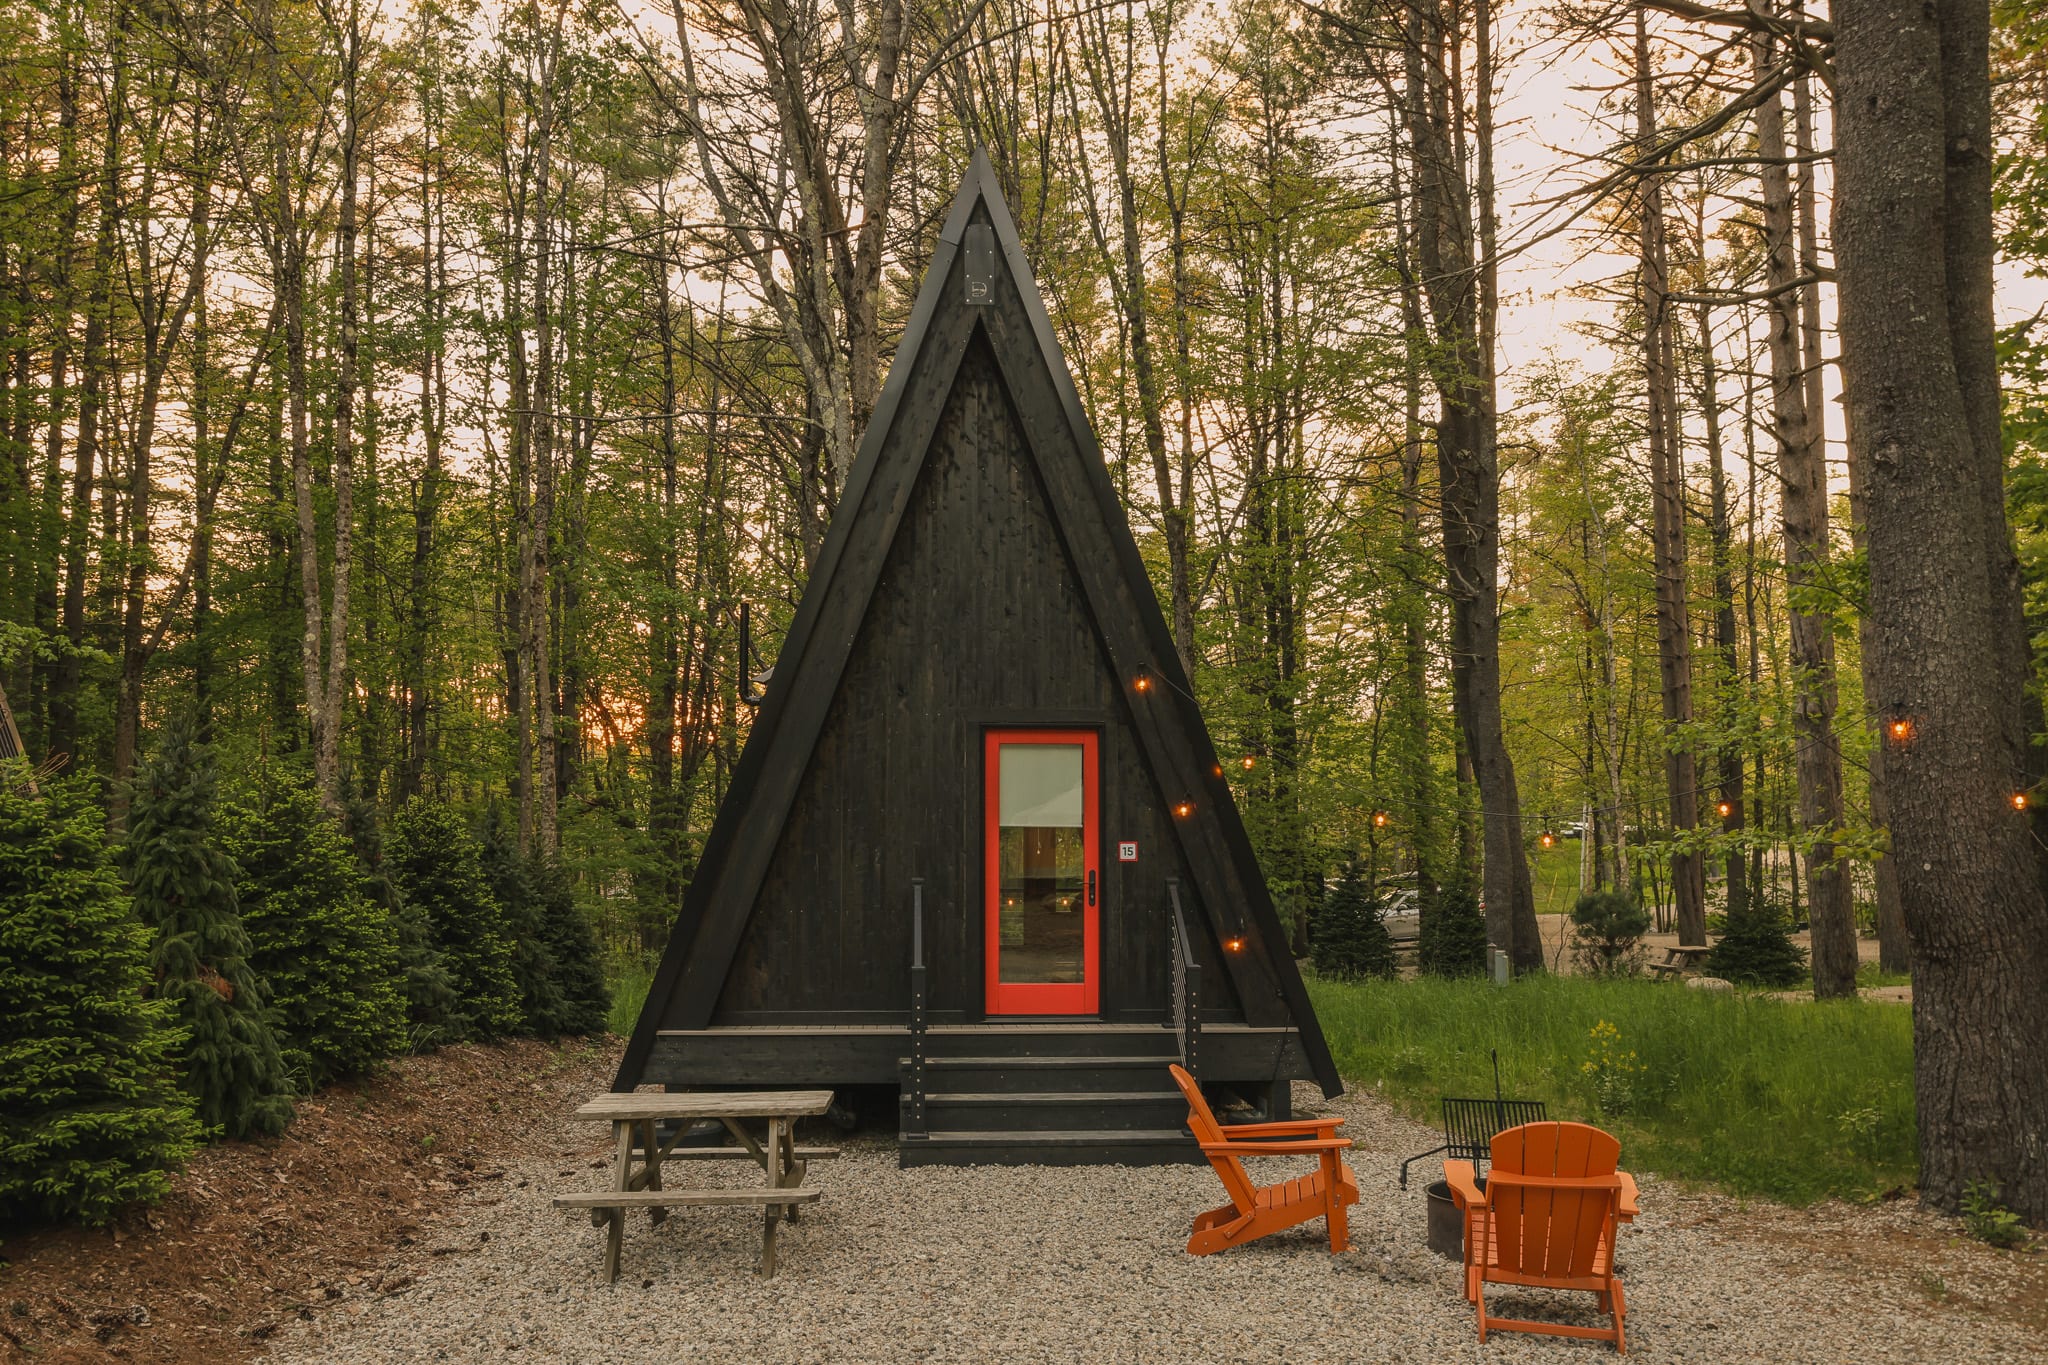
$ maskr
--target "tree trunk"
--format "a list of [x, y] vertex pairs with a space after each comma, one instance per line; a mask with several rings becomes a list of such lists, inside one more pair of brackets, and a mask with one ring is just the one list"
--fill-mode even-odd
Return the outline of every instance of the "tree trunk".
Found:
[[1885, 754], [1886, 783], [1913, 796], [1890, 810], [1893, 849], [1914, 950], [1915, 1083], [1923, 1197], [1952, 1210], [1976, 1180], [1995, 1184], [2001, 1202], [2038, 1224], [2048, 1213], [2048, 939], [2048, 911], [2028, 820], [2011, 808], [2013, 775], [2026, 770], [2017, 562], [2004, 516], [1993, 331], [1988, 7], [1983, 0], [1843, 0], [1836, 6], [1836, 232], [1845, 398], [1864, 453], [1872, 642], [1869, 670], [1882, 714], [1909, 727]]
[[[1786, 570], [1799, 838], [1808, 861], [1813, 980], [1817, 999], [1854, 996], [1857, 961], [1856, 929], [1846, 869], [1835, 854], [1835, 836], [1842, 824], [1842, 780], [1839, 744], [1834, 732], [1836, 697], [1832, 612], [1813, 607], [1830, 589], [1825, 443], [1820, 412], [1811, 405], [1800, 316], [1793, 194], [1785, 162], [1787, 152], [1781, 98], [1774, 94], [1759, 105], [1756, 114], [1766, 254], [1766, 315]], [[1750, 40], [1758, 81], [1766, 80], [1774, 64], [1771, 42], [1761, 33]]]
[[[1668, 298], [1668, 273], [1662, 189], [1660, 176], [1646, 173], [1640, 181], [1639, 228], [1644, 362], [1648, 403], [1646, 432], [1652, 483], [1656, 608], [1667, 791], [1673, 834], [1683, 843], [1698, 824], [1698, 765], [1682, 733], [1692, 722], [1691, 633], [1688, 612], [1684, 467], [1679, 441], [1673, 332], [1675, 319]], [[1682, 945], [1705, 944], [1704, 871], [1698, 852], [1678, 851], [1670, 857], [1678, 936]], [[1635, 89], [1637, 146], [1645, 151], [1656, 144], [1657, 126], [1645, 8], [1639, 2], [1635, 15]]]
[[1480, 798], [1484, 852], [1482, 879], [1490, 942], [1508, 952], [1517, 970], [1538, 970], [1545, 961], [1534, 911], [1515, 771], [1505, 744], [1500, 699], [1499, 620], [1499, 474], [1488, 383], [1492, 361], [1481, 350], [1492, 324], [1481, 322], [1484, 264], [1476, 260], [1471, 200], [1463, 176], [1463, 158], [1454, 148], [1454, 109], [1463, 102], [1443, 64], [1457, 43], [1436, 0], [1408, 5], [1406, 51], [1407, 104], [1422, 281], [1437, 335], [1431, 358], [1440, 402], [1437, 443], [1445, 563], [1452, 610], [1451, 648], [1453, 705]]

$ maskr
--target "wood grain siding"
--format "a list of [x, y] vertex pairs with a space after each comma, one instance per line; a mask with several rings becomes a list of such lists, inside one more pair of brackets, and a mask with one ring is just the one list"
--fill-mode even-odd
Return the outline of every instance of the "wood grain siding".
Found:
[[[798, 1007], [809, 1021], [905, 1012], [910, 948], [906, 889], [912, 876], [924, 877], [932, 1006], [938, 1019], [981, 1018], [981, 736], [985, 727], [1010, 724], [1087, 725], [1102, 736], [1102, 1011], [1107, 1019], [1152, 1022], [1166, 1018], [1169, 983], [1164, 884], [1167, 877], [1190, 880], [1164, 801], [1139, 743], [1122, 681], [1105, 651], [1071, 556], [1050, 513], [1047, 491], [985, 337], [979, 330], [967, 349], [805, 775], [772, 857], [713, 1016], [714, 1025], [765, 1021]], [[1212, 934], [1205, 945], [1223, 992], [1210, 1004], [1221, 1018], [1242, 1019]], [[1117, 863], [1114, 844], [1138, 841], [1141, 861]]]

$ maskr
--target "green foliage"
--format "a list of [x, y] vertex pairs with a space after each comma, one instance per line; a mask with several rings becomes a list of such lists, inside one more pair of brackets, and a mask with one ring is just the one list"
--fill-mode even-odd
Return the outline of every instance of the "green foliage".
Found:
[[1581, 970], [1591, 975], [1628, 976], [1639, 974], [1643, 953], [1641, 941], [1652, 925], [1651, 915], [1633, 897], [1612, 890], [1585, 893], [1579, 897], [1570, 915], [1574, 930], [1576, 960]]
[[493, 891], [505, 909], [507, 925], [517, 940], [512, 970], [519, 986], [526, 1031], [542, 1037], [600, 1032], [607, 1024], [611, 1004], [596, 936], [574, 895], [573, 883], [558, 860], [521, 856], [494, 811], [486, 829], [484, 860]]
[[2027, 1232], [2023, 1221], [2018, 1214], [2002, 1205], [1999, 1188], [1993, 1183], [1982, 1180], [1969, 1182], [1961, 1202], [1961, 1214], [1966, 1228], [1973, 1237], [1994, 1247], [2010, 1249], [2023, 1245], [2027, 1239]]
[[630, 1036], [637, 1022], [651, 988], [656, 961], [651, 955], [635, 953], [628, 955], [615, 955], [607, 961], [607, 971], [611, 1001], [607, 1024], [609, 1033], [623, 1037]]
[[1466, 886], [1446, 886], [1440, 890], [1434, 906], [1424, 909], [1418, 945], [1420, 968], [1424, 974], [1445, 977], [1484, 975], [1488, 968], [1488, 943], [1485, 920], [1476, 895]]
[[[1732, 1191], [1800, 1205], [1831, 1196], [1867, 1199], [1916, 1180], [1917, 1166], [1910, 1009], [1869, 1001], [1793, 1002], [1750, 993], [1686, 991], [1640, 980], [1545, 975], [1519, 978], [1506, 989], [1475, 981], [1311, 982], [1312, 999], [1340, 1070], [1352, 1085], [1377, 1086], [1412, 1116], [1432, 1122], [1442, 1095], [1493, 1093], [1489, 1051], [1498, 1048], [1506, 1093], [1546, 1101], [1551, 1117], [1595, 1122], [1621, 1138], [1627, 1168], [1718, 1183]], [[1605, 1115], [1585, 1069], [1593, 1028], [1604, 1021], [1613, 1028], [1620, 1055], [1634, 1054], [1625, 1114]], [[1845, 1142], [1842, 1116], [1856, 1110], [1855, 1137]]]
[[340, 827], [322, 811], [312, 787], [272, 771], [258, 787], [238, 793], [223, 810], [223, 845], [241, 872], [237, 886], [253, 964], [271, 984], [274, 1019], [288, 1060], [311, 1089], [340, 1076], [359, 1074], [406, 1047], [406, 1013], [396, 932], [387, 911], [368, 897], [354, 852]]
[[105, 855], [102, 814], [89, 788], [77, 780], [46, 786], [41, 798], [28, 795], [26, 764], [0, 762], [0, 1224], [72, 1217], [102, 1223], [128, 1203], [159, 1199], [202, 1135], [189, 1098], [173, 1082], [181, 1036], [170, 1001], [147, 999], [149, 933], [134, 917], [124, 888]]
[[363, 892], [386, 911], [393, 929], [410, 1049], [422, 1052], [459, 1036], [465, 1024], [461, 1000], [444, 957], [435, 943], [432, 926], [421, 911], [407, 902], [385, 869], [381, 834], [373, 807], [359, 800], [344, 805], [344, 824], [363, 871]]
[[392, 821], [388, 867], [401, 894], [423, 913], [459, 998], [459, 1015], [449, 1023], [454, 1036], [487, 1038], [517, 1032], [522, 1024], [521, 995], [513, 970], [514, 946], [508, 934], [503, 907], [492, 893], [481, 864], [479, 848], [458, 815], [444, 804], [416, 798], [401, 809]]
[[1325, 894], [1317, 919], [1312, 958], [1318, 974], [1340, 980], [1395, 976], [1396, 966], [1391, 938], [1384, 922], [1382, 907], [1366, 882], [1366, 871], [1355, 853], [1346, 864], [1339, 882]]
[[1767, 904], [1754, 907], [1751, 912], [1735, 920], [1704, 961], [1706, 973], [1739, 984], [1789, 989], [1802, 983], [1807, 977], [1807, 952], [1791, 939], [1781, 912]]
[[595, 1034], [606, 1030], [611, 1010], [611, 991], [606, 983], [600, 946], [593, 926], [575, 896], [572, 880], [558, 859], [546, 859], [530, 867], [528, 879], [536, 897], [541, 931], [554, 964], [555, 980], [561, 1002], [559, 1014], [544, 1023], [543, 1036]]
[[171, 1002], [188, 1035], [183, 1051], [184, 1081], [202, 1121], [231, 1138], [281, 1133], [293, 1118], [292, 1085], [270, 1017], [270, 988], [249, 960], [250, 940], [239, 916], [236, 866], [217, 844], [214, 826], [214, 771], [210, 752], [193, 741], [190, 724], [179, 720], [166, 729], [157, 752], [139, 775], [121, 854], [140, 920], [155, 932], [151, 962], [158, 994]]

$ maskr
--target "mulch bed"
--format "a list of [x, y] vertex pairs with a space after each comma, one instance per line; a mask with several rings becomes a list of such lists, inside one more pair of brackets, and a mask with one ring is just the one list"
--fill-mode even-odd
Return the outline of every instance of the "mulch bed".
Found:
[[397, 1251], [430, 1240], [436, 1221], [460, 1205], [451, 1192], [505, 1177], [504, 1162], [525, 1154], [572, 1104], [608, 1086], [621, 1043], [605, 1038], [554, 1045], [535, 1041], [460, 1046], [397, 1061], [378, 1077], [332, 1087], [302, 1102], [298, 1121], [281, 1139], [220, 1144], [200, 1151], [162, 1204], [132, 1211], [110, 1227], [7, 1230], [0, 1244], [0, 1358], [47, 1361], [223, 1362], [252, 1358], [284, 1323], [334, 1300], [369, 1301], [411, 1282], [405, 1272], [381, 1271]]

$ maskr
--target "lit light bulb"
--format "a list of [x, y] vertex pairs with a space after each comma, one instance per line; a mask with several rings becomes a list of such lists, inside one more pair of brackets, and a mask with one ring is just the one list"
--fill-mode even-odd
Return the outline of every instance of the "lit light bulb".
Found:
[[1254, 757], [1250, 755], [1246, 755], [1241, 760], [1241, 766], [1247, 771], [1253, 770], [1255, 766], [1255, 761]]
[[1244, 940], [1240, 937], [1232, 937], [1226, 941], [1225, 945], [1230, 951], [1235, 952], [1241, 951], [1244, 945]]
[[1904, 718], [1894, 718], [1887, 726], [1891, 738], [1896, 742], [1902, 742], [1910, 737], [1912, 729], [1911, 722]]
[[1133, 689], [1141, 694], [1150, 690], [1151, 683], [1149, 676], [1141, 673], [1133, 681]]
[[1194, 807], [1192, 802], [1183, 801], [1176, 804], [1173, 809], [1177, 817], [1185, 818], [1192, 814]]
[[2012, 807], [2017, 811], [2024, 811], [2028, 808], [2029, 800], [2028, 795], [2024, 792], [2014, 792], [2011, 798]]
[[1733, 807], [1728, 801], [1720, 801], [1717, 806], [1717, 814], [1723, 818], [1727, 818], [1732, 812]]
[[1372, 819], [1373, 825], [1377, 828], [1384, 828], [1388, 823], [1388, 816], [1384, 811], [1374, 812]]
[[1548, 849], [1554, 846], [1555, 842], [1554, 836], [1548, 832], [1544, 832], [1541, 836], [1541, 844], [1543, 848]]

